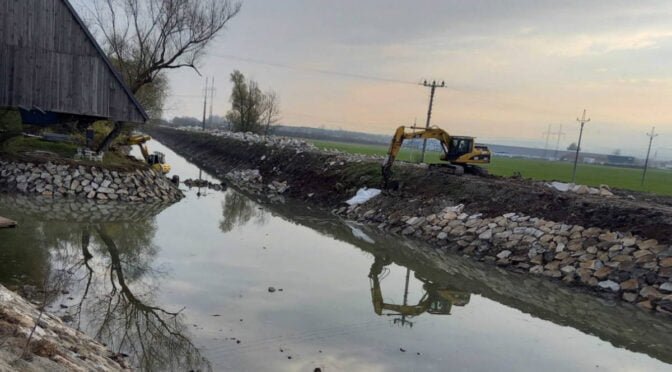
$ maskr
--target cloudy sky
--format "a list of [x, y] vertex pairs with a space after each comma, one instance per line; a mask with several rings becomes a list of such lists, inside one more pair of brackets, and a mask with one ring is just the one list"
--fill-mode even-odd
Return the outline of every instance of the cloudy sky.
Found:
[[[229, 72], [237, 69], [280, 94], [283, 123], [391, 134], [398, 125], [425, 121], [429, 90], [417, 84], [425, 79], [445, 80], [448, 87], [437, 91], [432, 122], [456, 134], [476, 135], [480, 140], [543, 146], [549, 123], [556, 132], [562, 124], [564, 148], [578, 137], [576, 118], [585, 107], [591, 120], [585, 129], [585, 151], [612, 151], [620, 148], [624, 154], [643, 155], [647, 144], [646, 132], [654, 125], [661, 134], [653, 144], [659, 158], [672, 158], [672, 1], [646, 1], [456, 0], [243, 0], [243, 10], [209, 49], [209, 56], [201, 62], [202, 77], [189, 70], [170, 72], [171, 95], [166, 108], [165, 116], [202, 115], [201, 93], [206, 75], [215, 77], [217, 91], [214, 112], [223, 116], [229, 108]], [[382, 78], [378, 80], [346, 76], [350, 74]], [[326, 74], [315, 70], [327, 70], [344, 74]]]

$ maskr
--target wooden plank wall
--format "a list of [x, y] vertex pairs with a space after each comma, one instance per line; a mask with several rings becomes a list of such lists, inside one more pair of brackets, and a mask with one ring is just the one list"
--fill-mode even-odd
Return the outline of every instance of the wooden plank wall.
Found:
[[142, 113], [130, 98], [66, 5], [60, 0], [0, 0], [0, 107], [36, 106], [44, 110], [65, 113], [101, 117], [116, 121], [145, 122]]

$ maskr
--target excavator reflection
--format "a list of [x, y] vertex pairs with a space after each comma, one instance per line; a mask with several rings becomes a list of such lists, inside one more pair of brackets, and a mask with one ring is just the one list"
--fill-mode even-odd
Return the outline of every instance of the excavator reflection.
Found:
[[435, 315], [449, 315], [453, 305], [458, 306], [464, 306], [469, 303], [471, 293], [453, 290], [447, 287], [424, 278], [415, 273], [414, 276], [423, 283], [423, 289], [425, 292], [417, 304], [408, 304], [410, 269], [406, 271], [405, 285], [403, 303], [397, 304], [385, 303], [383, 298], [380, 281], [385, 278], [387, 274], [386, 267], [392, 263], [391, 259], [387, 257], [375, 256], [375, 260], [371, 267], [369, 275], [371, 283], [371, 293], [374, 311], [378, 315], [396, 316], [393, 320], [393, 324], [412, 327], [414, 323], [408, 319], [421, 315], [426, 312]]

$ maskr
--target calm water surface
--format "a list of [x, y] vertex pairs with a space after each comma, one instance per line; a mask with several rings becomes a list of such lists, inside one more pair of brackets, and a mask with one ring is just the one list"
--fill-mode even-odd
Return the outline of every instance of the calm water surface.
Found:
[[[620, 316], [626, 325], [637, 312], [595, 302], [591, 297], [560, 293], [553, 286], [494, 270], [473, 267], [456, 257], [453, 265], [443, 271], [424, 257], [409, 255], [405, 243], [341, 222], [307, 208], [276, 204], [263, 206], [237, 191], [186, 190], [187, 198], [171, 206], [111, 206], [105, 210], [82, 202], [52, 202], [35, 198], [0, 196], [0, 213], [19, 221], [19, 229], [0, 231], [0, 279], [5, 285], [30, 291], [33, 284], [38, 301], [40, 288], [47, 288], [49, 309], [117, 350], [133, 355], [129, 362], [146, 370], [187, 370], [191, 368], [245, 371], [337, 371], [463, 371], [671, 371], [668, 343], [645, 328], [652, 325], [646, 317], [629, 330], [637, 335], [618, 337]], [[176, 174], [183, 179], [199, 177], [199, 169], [171, 151], [154, 143], [152, 148], [164, 150]], [[534, 287], [549, 288], [547, 298], [527, 300]], [[661, 334], [669, 333], [665, 322], [658, 322], [655, 328]], [[597, 320], [606, 317], [598, 311], [602, 305], [609, 313], [605, 326]], [[559, 311], [573, 301], [569, 311]], [[525, 284], [516, 292], [516, 281]]]

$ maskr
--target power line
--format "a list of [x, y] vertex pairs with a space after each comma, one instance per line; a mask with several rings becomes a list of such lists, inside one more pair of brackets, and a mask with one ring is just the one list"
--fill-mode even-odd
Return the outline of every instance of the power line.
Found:
[[280, 68], [298, 71], [305, 71], [322, 74], [358, 79], [369, 80], [390, 83], [404, 84], [417, 85], [417, 82], [414, 82], [391, 78], [352, 73], [332, 70], [295, 66], [287, 64], [264, 61], [256, 59], [241, 57], [225, 54], [211, 54], [211, 56], [215, 57], [228, 59]]

